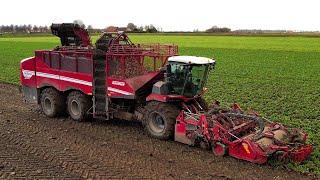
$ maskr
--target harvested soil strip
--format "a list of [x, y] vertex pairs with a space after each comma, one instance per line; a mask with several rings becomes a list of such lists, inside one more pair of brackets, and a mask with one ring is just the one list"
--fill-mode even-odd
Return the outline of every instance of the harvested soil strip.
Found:
[[105, 122], [97, 121], [80, 123], [74, 122], [66, 117], [51, 119], [41, 114], [37, 106], [24, 104], [16, 86], [0, 84], [0, 178], [5, 178], [58, 179], [69, 179], [87, 178], [106, 179], [133, 178], [160, 179], [233, 179], [310, 179], [314, 178], [280, 168], [276, 169], [266, 165], [258, 165], [238, 160], [228, 157], [216, 157], [210, 152], [196, 148], [189, 147], [172, 141], [162, 141], [149, 138], [144, 132], [140, 123], [117, 120]]

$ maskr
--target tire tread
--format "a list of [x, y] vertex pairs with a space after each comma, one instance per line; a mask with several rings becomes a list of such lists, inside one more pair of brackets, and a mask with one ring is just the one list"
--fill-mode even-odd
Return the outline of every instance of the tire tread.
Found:
[[[178, 108], [172, 104], [155, 101], [150, 101], [146, 106], [147, 111], [146, 112], [146, 116], [144, 124], [145, 128], [145, 129], [151, 137], [163, 140], [167, 140], [173, 137], [174, 135], [175, 128], [176, 118], [180, 112]], [[147, 122], [150, 115], [150, 114], [155, 111], [163, 115], [164, 118], [165, 116], [165, 121], [167, 122], [167, 126], [164, 133], [160, 135], [160, 136], [153, 133], [148, 126], [148, 122]]]
[[53, 88], [46, 88], [41, 92], [40, 103], [42, 111], [44, 112], [43, 109], [42, 102], [45, 96], [51, 97], [52, 101], [52, 102], [54, 105], [54, 109], [52, 114], [44, 114], [47, 116], [52, 118], [55, 117], [62, 115], [65, 113], [66, 107], [65, 98], [60, 92]]

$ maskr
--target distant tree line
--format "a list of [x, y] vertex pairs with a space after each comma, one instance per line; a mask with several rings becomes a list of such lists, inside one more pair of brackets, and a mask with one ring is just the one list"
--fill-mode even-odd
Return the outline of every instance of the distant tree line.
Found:
[[127, 28], [129, 31], [134, 32], [140, 32], [155, 33], [160, 31], [153, 25], [152, 24], [144, 26], [145, 27], [141, 26], [139, 27], [132, 23], [128, 23]]
[[41, 33], [45, 33], [50, 32], [50, 30], [48, 26], [44, 26], [28, 25], [0, 25], [0, 33], [35, 33], [33, 32]]
[[226, 33], [231, 32], [231, 29], [226, 27], [221, 27], [223, 28], [216, 26], [214, 26], [206, 30], [205, 31], [205, 32], [210, 33]]
[[[133, 23], [128, 23], [127, 26], [123, 27], [119, 27], [111, 26], [108, 27], [103, 29], [95, 28], [91, 25], [86, 26], [83, 22], [82, 20], [74, 20], [73, 23], [78, 24], [82, 27], [87, 29], [90, 33], [99, 33], [103, 31], [112, 32], [116, 32], [121, 31], [139, 33], [153, 33], [162, 32], [162, 28], [158, 28], [151, 24], [149, 25], [142, 26], [138, 26]], [[0, 25], [0, 34], [9, 33], [51, 33], [50, 27], [45, 25], [46, 26], [29, 25], [15, 25], [11, 24], [13, 25]], [[231, 32], [231, 28], [224, 27], [212, 26], [212, 27], [204, 31], [200, 31], [197, 29], [192, 32], [196, 32], [219, 33], [226, 33]]]
[[[100, 33], [104, 31], [109, 32], [116, 32], [121, 31], [139, 33], [152, 33], [163, 32], [161, 28], [156, 27], [152, 24], [143, 26], [138, 26], [133, 23], [128, 23], [127, 26], [123, 27], [108, 26], [108, 27], [102, 29], [100, 28], [95, 28], [91, 25], [86, 26], [82, 20], [76, 20], [72, 22], [78, 24], [82, 27], [87, 29], [91, 33]], [[211, 28], [204, 30], [195, 29], [191, 32], [185, 31], [176, 31], [171, 33], [182, 33], [186, 32], [191, 33], [204, 33], [202, 32], [211, 33], [221, 33], [244, 34], [253, 34], [276, 33], [293, 33], [296, 31], [280, 30], [272, 30], [250, 29], [246, 29], [232, 30], [228, 27], [224, 27], [212, 26]], [[0, 25], [0, 34], [13, 33], [23, 34], [32, 33], [51, 33], [50, 26], [44, 25], [45, 26], [29, 25], [16, 25], [13, 24], [9, 25]], [[317, 30], [312, 32], [318, 32]], [[167, 32], [170, 33], [172, 32]]]
[[[127, 27], [127, 31], [132, 32], [142, 32], [153, 33], [162, 32], [161, 28], [157, 28], [153, 25], [152, 24], [144, 26], [137, 27], [136, 25], [132, 23], [128, 23]], [[192, 32], [199, 32], [216, 33], [226, 33], [231, 32], [231, 29], [226, 27], [224, 27], [212, 26], [211, 28], [207, 29], [204, 31], [200, 31], [197, 29], [196, 29]]]
[[[20, 34], [27, 33], [51, 33], [50, 26], [46, 26], [28, 25], [15, 25], [11, 24], [13, 25], [0, 25], [0, 32], [1, 34], [10, 33], [22, 33]], [[159, 32], [158, 28], [157, 28], [153, 25], [152, 24], [144, 26], [139, 26], [139, 27], [132, 23], [127, 23], [129, 24], [125, 27], [120, 27], [108, 26], [116, 28], [113, 30], [117, 31], [134, 32], [139, 33], [143, 33], [145, 32], [150, 33], [154, 33]], [[78, 24], [82, 27], [87, 29], [90, 33], [99, 33], [103, 31], [107, 31], [105, 30], [109, 28], [103, 29], [95, 28], [91, 25], [86, 26], [86, 25], [81, 22], [83, 21], [77, 20], [73, 22], [77, 24]]]
[[108, 31], [112, 32], [119, 31], [131, 32], [140, 33], [144, 32], [151, 33], [155, 33], [160, 31], [153, 25], [152, 24], [144, 26], [139, 26], [139, 27], [133, 23], [128, 23], [126, 27], [123, 27], [109, 26], [104, 29], [101, 29], [93, 28], [93, 26], [91, 25], [86, 26], [82, 20], [75, 20], [72, 22], [79, 25], [83, 28], [85, 28], [91, 33], [95, 33], [103, 31]]
[[256, 34], [271, 33], [292, 33], [295, 31], [285, 30], [270, 30], [254, 29], [241, 29], [233, 31], [235, 33], [242, 34], [246, 33], [244, 34]]

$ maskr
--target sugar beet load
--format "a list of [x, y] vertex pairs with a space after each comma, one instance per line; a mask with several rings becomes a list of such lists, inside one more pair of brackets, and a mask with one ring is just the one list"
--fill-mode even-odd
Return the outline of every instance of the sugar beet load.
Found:
[[215, 155], [227, 155], [256, 163], [264, 163], [270, 158], [300, 162], [306, 159], [312, 153], [312, 146], [306, 144], [307, 134], [297, 129], [289, 129], [278, 123], [271, 122], [261, 117], [256, 112], [244, 112], [236, 103], [229, 109], [220, 108], [218, 101], [209, 105], [202, 99], [209, 72], [215, 65], [215, 60], [203, 57], [185, 56], [178, 56], [178, 47], [174, 45], [146, 44], [133, 44], [125, 33], [105, 33], [101, 35], [94, 47], [86, 30], [74, 24], [52, 24], [51, 29], [53, 34], [60, 37], [61, 45], [51, 50], [37, 50], [34, 57], [27, 58], [21, 61], [21, 83], [25, 101], [31, 103], [38, 103], [47, 117], [55, 117], [67, 111], [72, 119], [79, 121], [92, 117], [106, 120], [115, 119], [136, 120], [141, 121], [150, 136], [160, 139], [168, 139], [173, 137], [175, 141], [194, 146], [200, 146], [212, 150]]

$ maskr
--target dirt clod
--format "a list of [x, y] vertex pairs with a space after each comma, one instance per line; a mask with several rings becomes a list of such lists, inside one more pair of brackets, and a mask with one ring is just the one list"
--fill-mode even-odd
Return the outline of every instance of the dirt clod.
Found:
[[51, 137], [53, 136], [49, 137], [49, 139], [54, 140], [58, 139], [55, 137]]
[[35, 172], [38, 174], [41, 174], [42, 172], [43, 171], [39, 169]]
[[109, 144], [107, 142], [103, 142], [102, 141], [101, 146], [107, 146]]

